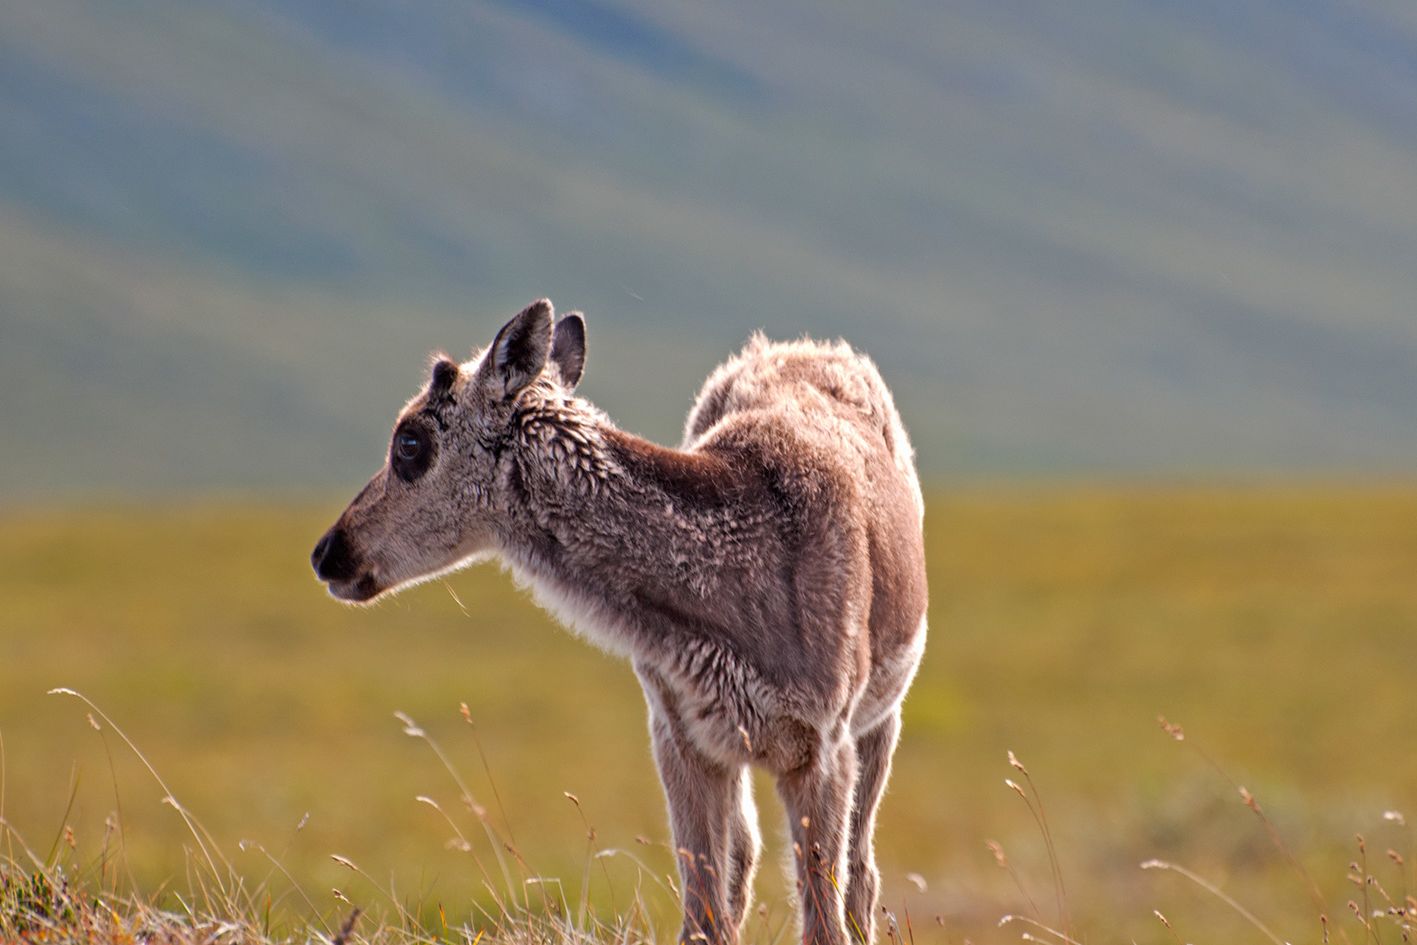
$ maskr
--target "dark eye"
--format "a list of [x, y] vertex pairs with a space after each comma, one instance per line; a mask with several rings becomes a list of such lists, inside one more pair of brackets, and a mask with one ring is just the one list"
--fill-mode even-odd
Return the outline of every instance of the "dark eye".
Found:
[[411, 423], [396, 430], [391, 449], [391, 465], [395, 473], [406, 482], [412, 482], [426, 472], [432, 463], [434, 450], [434, 444], [427, 430], [421, 424]]
[[405, 431], [399, 433], [396, 439], [395, 449], [397, 458], [406, 462], [411, 462], [417, 459], [423, 448], [423, 443], [420, 437], [410, 432]]

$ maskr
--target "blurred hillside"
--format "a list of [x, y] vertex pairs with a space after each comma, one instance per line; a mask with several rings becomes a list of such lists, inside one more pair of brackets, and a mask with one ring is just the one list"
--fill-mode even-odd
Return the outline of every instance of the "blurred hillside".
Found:
[[699, 379], [752, 329], [846, 336], [875, 355], [897, 392], [928, 473], [1402, 471], [1417, 465], [1417, 9], [1402, 0], [1027, 4], [988, 1], [867, 8], [628, 0], [528, 3], [0, 0], [0, 495], [240, 487], [323, 488], [357, 483], [378, 463], [389, 419], [422, 379], [427, 350], [484, 344], [504, 317], [537, 294], [589, 312], [592, 352], [585, 390], [631, 429], [672, 441]]

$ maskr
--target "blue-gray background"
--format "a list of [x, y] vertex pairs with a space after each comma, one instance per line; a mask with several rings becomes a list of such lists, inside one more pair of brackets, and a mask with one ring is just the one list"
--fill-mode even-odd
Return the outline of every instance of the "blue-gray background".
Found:
[[1417, 469], [1417, 7], [1408, 0], [1183, 0], [835, 4], [605, 0], [534, 3], [125, 0], [0, 0], [0, 497], [250, 488], [295, 491], [353, 486], [379, 463], [390, 418], [424, 378], [427, 351], [484, 344], [506, 316], [539, 294], [588, 312], [591, 355], [584, 390], [632, 430], [673, 441], [701, 376], [757, 326], [774, 335], [843, 335], [874, 355], [896, 391], [927, 476], [1389, 474]]

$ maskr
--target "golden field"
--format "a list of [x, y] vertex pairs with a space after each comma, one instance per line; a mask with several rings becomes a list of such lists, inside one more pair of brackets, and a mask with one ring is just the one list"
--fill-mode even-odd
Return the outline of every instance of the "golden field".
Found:
[[[1042, 487], [937, 489], [928, 505], [932, 641], [914, 689], [878, 836], [886, 905], [914, 941], [1017, 942], [1024, 925], [996, 926], [1005, 913], [1028, 913], [1084, 942], [1265, 941], [1320, 941], [1325, 912], [1333, 941], [1401, 941], [1400, 916], [1364, 928], [1348, 902], [1370, 913], [1417, 891], [1412, 823], [1417, 826], [1417, 489], [1405, 487]], [[5, 770], [0, 808], [15, 861], [20, 837], [39, 858], [144, 897], [189, 897], [203, 872], [192, 836], [153, 778], [108, 724], [95, 731], [80, 700], [46, 691], [67, 686], [92, 699], [133, 741], [239, 874], [270, 880], [275, 928], [295, 929], [313, 913], [330, 921], [350, 908], [331, 891], [384, 915], [403, 908], [437, 926], [472, 922], [490, 899], [478, 861], [504, 887], [493, 846], [427, 742], [407, 735], [393, 713], [405, 712], [438, 742], [512, 852], [503, 852], [514, 887], [608, 915], [638, 897], [665, 939], [673, 934], [674, 901], [660, 879], [673, 868], [638, 690], [630, 670], [555, 628], [497, 568], [482, 566], [363, 611], [329, 601], [308, 570], [308, 549], [339, 509], [335, 504], [214, 501], [0, 512], [0, 722]], [[789, 940], [779, 809], [767, 781], [758, 785], [769, 848], [749, 941]], [[1011, 749], [1026, 766], [1045, 806], [1064, 888], [1058, 895], [1037, 821], [1004, 779], [1025, 780], [1006, 761]], [[1188, 868], [1251, 912], [1258, 924], [1176, 871], [1139, 868], [1153, 857]], [[1360, 833], [1375, 882], [1360, 887], [1347, 878]], [[471, 842], [471, 852], [448, 845], [455, 827], [419, 795], [436, 802]], [[1181, 742], [1161, 731], [1159, 715], [1185, 727]], [[989, 841], [1004, 849], [1010, 869], [999, 867]], [[1240, 798], [1244, 786], [1264, 817]]]

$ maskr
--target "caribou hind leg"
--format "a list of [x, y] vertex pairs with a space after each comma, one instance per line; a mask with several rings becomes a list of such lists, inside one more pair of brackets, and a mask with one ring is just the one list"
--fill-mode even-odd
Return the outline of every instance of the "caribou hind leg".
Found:
[[804, 945], [843, 945], [847, 943], [843, 892], [847, 885], [847, 858], [848, 832], [856, 768], [855, 747], [850, 738], [842, 738], [837, 745], [823, 747], [807, 765], [778, 777], [778, 788], [788, 814], [802, 908], [802, 933]]
[[879, 875], [875, 862], [873, 842], [876, 813], [890, 772], [891, 760], [899, 732], [899, 708], [856, 740], [858, 771], [850, 829], [849, 848], [849, 877], [845, 902], [847, 926], [853, 936], [866, 943], [873, 942]]
[[738, 802], [731, 815], [729, 834], [727, 895], [730, 921], [735, 929], [741, 929], [751, 898], [752, 884], [761, 850], [761, 842], [756, 807], [753, 799], [751, 771], [745, 766], [739, 769], [737, 776]]

